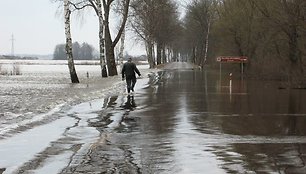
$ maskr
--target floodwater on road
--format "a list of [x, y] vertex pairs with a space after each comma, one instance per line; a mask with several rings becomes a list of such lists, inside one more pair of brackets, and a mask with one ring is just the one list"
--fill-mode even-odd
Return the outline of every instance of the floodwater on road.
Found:
[[[60, 125], [62, 135], [57, 139], [49, 134], [50, 143], [40, 144], [41, 147], [34, 148], [35, 140], [31, 146], [38, 152], [31, 152], [35, 159], [22, 159], [18, 158], [17, 162], [2, 160], [10, 165], [17, 166], [19, 174], [26, 170], [35, 173], [81, 173], [208, 173], [216, 174], [235, 173], [306, 173], [305, 161], [306, 157], [306, 90], [296, 90], [278, 89], [278, 82], [245, 80], [238, 77], [231, 79], [225, 75], [220, 77], [217, 72], [205, 70], [165, 70], [152, 77], [146, 86], [147, 80], [141, 78], [137, 84], [136, 93], [132, 95], [120, 94], [74, 106], [67, 111], [58, 115], [56, 121], [49, 123], [45, 130], [38, 128], [25, 136], [36, 135], [40, 132], [54, 131], [53, 124]], [[4, 144], [0, 142], [0, 155], [4, 154], [10, 156], [8, 152], [15, 152], [10, 147], [16, 145], [17, 140], [10, 146], [11, 140]], [[23, 158], [27, 155], [21, 152]], [[19, 141], [25, 140], [19, 137]]]
[[[209, 173], [215, 174], [236, 173], [306, 173], [305, 163], [306, 153], [306, 104], [306, 90], [279, 90], [276, 83], [272, 82], [252, 81], [244, 81], [239, 78], [231, 80], [227, 77], [219, 78], [219, 74], [209, 71], [197, 71], [189, 70], [181, 71], [167, 70], [159, 73], [158, 77], [151, 80], [150, 85], [143, 89], [138, 89], [136, 94], [129, 96], [114, 96], [110, 98], [108, 108], [112, 108], [111, 114], [117, 125], [106, 138], [107, 143], [95, 147], [95, 151], [89, 155], [91, 165], [98, 166], [98, 170], [109, 173]], [[69, 170], [79, 173], [84, 173], [93, 171], [85, 164]], [[105, 129], [101, 128], [101, 134], [105, 134]], [[119, 113], [121, 120], [116, 122]]]

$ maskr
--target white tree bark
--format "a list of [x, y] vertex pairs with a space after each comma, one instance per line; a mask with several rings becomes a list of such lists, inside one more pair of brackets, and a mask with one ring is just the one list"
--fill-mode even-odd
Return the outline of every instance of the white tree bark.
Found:
[[209, 41], [210, 28], [211, 22], [210, 21], [212, 20], [208, 19], [208, 23], [207, 30], [206, 39], [205, 48], [204, 61], [202, 65], [202, 66], [206, 63], [208, 55], [208, 51]]
[[76, 73], [73, 59], [72, 48], [72, 40], [71, 35], [70, 22], [70, 18], [71, 12], [69, 8], [69, 2], [68, 0], [64, 0], [64, 8], [65, 26], [66, 44], [66, 51], [68, 63], [69, 73], [70, 71], [71, 82], [74, 83], [79, 83], [79, 81], [78, 77]]
[[96, 0], [97, 8], [97, 13], [99, 20], [99, 39], [100, 57], [100, 61], [101, 71], [102, 77], [107, 77], [106, 63], [105, 58], [105, 49], [104, 28], [104, 23], [102, 7], [101, 0]]
[[124, 43], [125, 45], [125, 28], [122, 32], [121, 37], [120, 50], [119, 54], [120, 64], [121, 70], [123, 66], [123, 54], [125, 46]]

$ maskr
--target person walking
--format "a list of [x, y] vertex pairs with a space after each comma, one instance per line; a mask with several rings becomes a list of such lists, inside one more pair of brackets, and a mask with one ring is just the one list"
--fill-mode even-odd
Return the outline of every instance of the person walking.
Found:
[[140, 78], [141, 74], [137, 67], [135, 63], [133, 63], [131, 58], [128, 58], [128, 62], [124, 63], [122, 70], [122, 80], [126, 79], [127, 87], [127, 92], [130, 93], [131, 91], [134, 92], [134, 87], [136, 83], [136, 77], [135, 73], [137, 73]]

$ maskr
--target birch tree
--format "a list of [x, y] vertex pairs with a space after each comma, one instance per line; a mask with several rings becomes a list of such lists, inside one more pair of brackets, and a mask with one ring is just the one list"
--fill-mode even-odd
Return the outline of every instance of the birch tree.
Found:
[[70, 27], [70, 21], [71, 11], [69, 7], [69, 2], [68, 0], [64, 0], [64, 8], [65, 26], [66, 44], [66, 51], [68, 62], [68, 66], [70, 74], [72, 84], [73, 83], [79, 83], [79, 80], [75, 69], [73, 57], [72, 50], [72, 41]]
[[[193, 52], [192, 50], [193, 54], [194, 62], [199, 65], [202, 66], [206, 63], [208, 55], [209, 41], [209, 37], [212, 24], [214, 20], [215, 9], [214, 8], [215, 4], [215, 0], [193, 0], [191, 4], [188, 6], [187, 10], [187, 14], [185, 20], [185, 25], [187, 29], [192, 36], [191, 37], [192, 43], [194, 43]], [[196, 35], [198, 37], [193, 37]]]
[[120, 64], [121, 70], [123, 66], [123, 56], [125, 45], [124, 47], [125, 41], [125, 29], [124, 29], [121, 36], [120, 50], [119, 54]]
[[102, 5], [101, 0], [89, 0], [89, 1], [91, 5], [95, 11], [96, 15], [98, 16], [99, 22], [99, 45], [100, 55], [99, 53], [100, 58], [101, 72], [102, 77], [106, 77], [108, 76], [107, 73], [105, 57], [105, 47], [104, 30], [104, 21], [103, 16]]
[[86, 8], [87, 7], [92, 7], [98, 18], [99, 24], [99, 57], [101, 69], [101, 73], [102, 77], [108, 77], [107, 72], [105, 56], [105, 46], [104, 27], [104, 22], [102, 6], [101, 0], [77, 0], [73, 2], [70, 2], [76, 10], [82, 10]]

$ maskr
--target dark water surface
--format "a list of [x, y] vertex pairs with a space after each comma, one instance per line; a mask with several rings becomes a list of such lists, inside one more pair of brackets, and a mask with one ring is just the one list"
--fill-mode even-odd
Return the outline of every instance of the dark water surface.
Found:
[[[306, 90], [279, 90], [277, 82], [249, 81], [243, 81], [239, 77], [231, 80], [227, 77], [220, 78], [218, 73], [211, 72], [186, 70], [186, 71], [170, 71], [160, 72], [158, 78], [150, 80], [151, 85], [144, 89], [140, 89], [132, 96], [115, 96], [111, 98], [108, 107], [113, 109], [113, 113], [122, 113], [122, 122], [112, 131], [112, 135], [109, 139], [109, 148], [102, 147], [99, 151], [104, 151], [109, 156], [104, 158], [107, 163], [101, 164], [108, 168], [113, 167], [113, 171], [122, 171], [134, 173], [265, 173], [306, 173], [305, 161], [306, 157]], [[121, 158], [116, 151], [114, 147], [121, 149]], [[120, 163], [117, 159], [123, 158]]]

